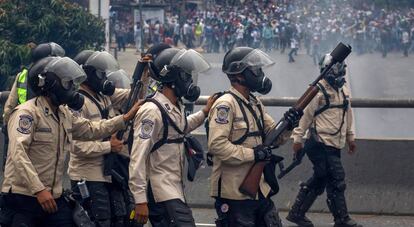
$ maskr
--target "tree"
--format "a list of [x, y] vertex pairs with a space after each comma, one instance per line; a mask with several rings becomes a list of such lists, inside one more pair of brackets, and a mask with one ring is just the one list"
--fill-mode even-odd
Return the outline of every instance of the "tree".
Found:
[[82, 50], [87, 49], [100, 49], [105, 40], [104, 29], [104, 22], [76, 4], [70, 3], [64, 0], [0, 0], [0, 90], [4, 90], [9, 76], [17, 74], [23, 66], [30, 64], [30, 43], [38, 44], [48, 42], [55, 42], [61, 45], [65, 50], [67, 56], [72, 57]]

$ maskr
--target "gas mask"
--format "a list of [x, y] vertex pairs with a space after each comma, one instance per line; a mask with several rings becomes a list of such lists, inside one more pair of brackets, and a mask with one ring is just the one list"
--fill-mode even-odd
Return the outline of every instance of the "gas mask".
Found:
[[[48, 95], [51, 99], [52, 103], [56, 106], [64, 105], [64, 104], [68, 105], [68, 107], [76, 111], [80, 110], [82, 107], [84, 103], [84, 97], [78, 92], [79, 84], [81, 84], [73, 81], [60, 81], [56, 78], [57, 79], [52, 79], [52, 83], [49, 90]], [[40, 74], [39, 79], [39, 84], [43, 83], [44, 79]]]
[[183, 97], [189, 101], [192, 102], [196, 101], [199, 97], [201, 92], [199, 87], [193, 84], [192, 74], [188, 74], [176, 67], [173, 68], [175, 69], [170, 70], [170, 73], [175, 73], [176, 75], [176, 80], [173, 82], [172, 87], [177, 97]]
[[115, 86], [113, 82], [107, 79], [106, 72], [102, 71], [101, 71], [90, 66], [85, 66], [84, 69], [87, 75], [87, 81], [85, 82], [94, 92], [109, 96], [113, 95], [113, 94], [115, 90]]
[[346, 82], [345, 78], [346, 70], [346, 64], [342, 63], [336, 63], [332, 68], [330, 72], [326, 75], [325, 79], [329, 84], [331, 86], [336, 90], [342, 88], [343, 86]]
[[245, 80], [241, 83], [242, 85], [247, 87], [253, 92], [258, 92], [263, 95], [267, 94], [271, 91], [272, 85], [272, 84], [271, 80], [267, 77], [265, 75], [261, 67], [248, 67], [242, 72], [242, 76], [243, 74]]

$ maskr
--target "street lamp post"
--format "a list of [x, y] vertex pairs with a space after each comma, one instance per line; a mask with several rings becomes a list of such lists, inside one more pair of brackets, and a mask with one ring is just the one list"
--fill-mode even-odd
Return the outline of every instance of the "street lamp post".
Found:
[[141, 27], [141, 54], [144, 53], [145, 38], [144, 33], [144, 28], [145, 22], [143, 20], [142, 9], [143, 11], [143, 5], [142, 0], [138, 0], [139, 6], [140, 25]]

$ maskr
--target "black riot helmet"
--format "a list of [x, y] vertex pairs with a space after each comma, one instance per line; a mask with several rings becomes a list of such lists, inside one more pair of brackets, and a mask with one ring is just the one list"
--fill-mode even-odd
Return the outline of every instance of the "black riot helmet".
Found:
[[78, 92], [79, 86], [86, 78], [85, 73], [79, 65], [71, 59], [67, 57], [49, 57], [41, 59], [37, 62], [29, 69], [28, 80], [30, 87], [34, 90], [37, 95], [49, 96], [53, 104], [57, 106], [67, 104], [71, 109], [78, 110], [82, 108], [84, 101], [84, 97]]
[[193, 83], [193, 76], [195, 76], [199, 73], [207, 70], [211, 67], [206, 60], [197, 52], [191, 49], [187, 50], [186, 49], [168, 48], [160, 52], [153, 60], [149, 67], [151, 76], [154, 79], [160, 82], [165, 86], [169, 86], [174, 89], [174, 91], [177, 97], [183, 97], [191, 102], [197, 100], [200, 94], [200, 88]]
[[[346, 82], [345, 78], [346, 72], [346, 67], [347, 65], [343, 62], [337, 62], [337, 63], [333, 65], [331, 69], [325, 77], [324, 79], [327, 81], [330, 86], [337, 90], [342, 87]], [[319, 63], [320, 70], [321, 72], [329, 65], [332, 60], [332, 56], [330, 54], [326, 54], [326, 55], [322, 57]]]
[[109, 74], [120, 70], [119, 64], [113, 56], [109, 53], [105, 51], [95, 51], [87, 60], [82, 66], [87, 76], [87, 80], [85, 82], [86, 85], [91, 88], [94, 92], [98, 93], [102, 93], [104, 95], [111, 95], [115, 92], [115, 87], [113, 83], [107, 77]]
[[152, 46], [148, 49], [146, 54], [151, 54], [153, 59], [157, 58], [157, 57], [162, 51], [166, 49], [171, 48], [171, 46], [165, 43], [158, 43], [160, 44], [156, 44]]
[[90, 56], [96, 52], [93, 50], [84, 50], [80, 52], [72, 59], [80, 65], [84, 65]]
[[[224, 58], [223, 63], [222, 69], [225, 74], [227, 74], [231, 82], [235, 82], [247, 87], [253, 92], [258, 92], [262, 94], [266, 94], [269, 93], [272, 87], [272, 83], [270, 79], [264, 75], [262, 68], [269, 66], [274, 64], [274, 63], [267, 54], [262, 51], [258, 49], [254, 49], [249, 47], [237, 47], [227, 52]], [[236, 75], [242, 75], [245, 80], [241, 80], [236, 77]]]
[[34, 48], [31, 52], [32, 60], [32, 62], [36, 62], [43, 58], [50, 56], [57, 56], [61, 57], [65, 56], [65, 51], [59, 44], [52, 42], [48, 43], [44, 43], [40, 44]]

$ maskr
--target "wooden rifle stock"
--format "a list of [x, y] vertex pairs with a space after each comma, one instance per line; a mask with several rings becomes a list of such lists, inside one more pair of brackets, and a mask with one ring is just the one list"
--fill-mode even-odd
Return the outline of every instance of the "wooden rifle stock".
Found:
[[[247, 174], [240, 187], [239, 188], [240, 192], [249, 196], [252, 198], [255, 198], [259, 189], [260, 182], [263, 171], [267, 163], [266, 161], [261, 161], [263, 162], [258, 162], [253, 165]], [[289, 124], [283, 117], [276, 126], [274, 130], [273, 130], [267, 135], [263, 145], [268, 147], [272, 147], [272, 145], [281, 135], [284, 131], [288, 128]], [[303, 111], [303, 110], [311, 101], [315, 97], [318, 92], [317, 85], [313, 86], [310, 86], [307, 90], [296, 103], [293, 108], [299, 111]]]
[[[316, 95], [319, 90], [316, 84], [325, 77], [331, 69], [333, 65], [339, 62], [343, 62], [346, 58], [351, 52], [351, 48], [349, 45], [347, 46], [340, 42], [335, 49], [331, 53], [332, 60], [329, 65], [328, 64], [314, 82], [312, 82], [306, 91], [299, 99], [295, 104], [293, 108], [298, 111], [303, 111]], [[267, 164], [266, 160], [261, 162], [256, 162], [250, 169], [242, 183], [239, 188], [239, 191], [244, 194], [249, 196], [254, 199], [258, 192], [261, 178], [264, 168]], [[273, 143], [281, 136], [283, 132], [287, 130], [289, 123], [283, 117], [278, 123], [275, 128], [269, 132], [264, 141], [263, 145], [270, 148], [273, 148]]]

